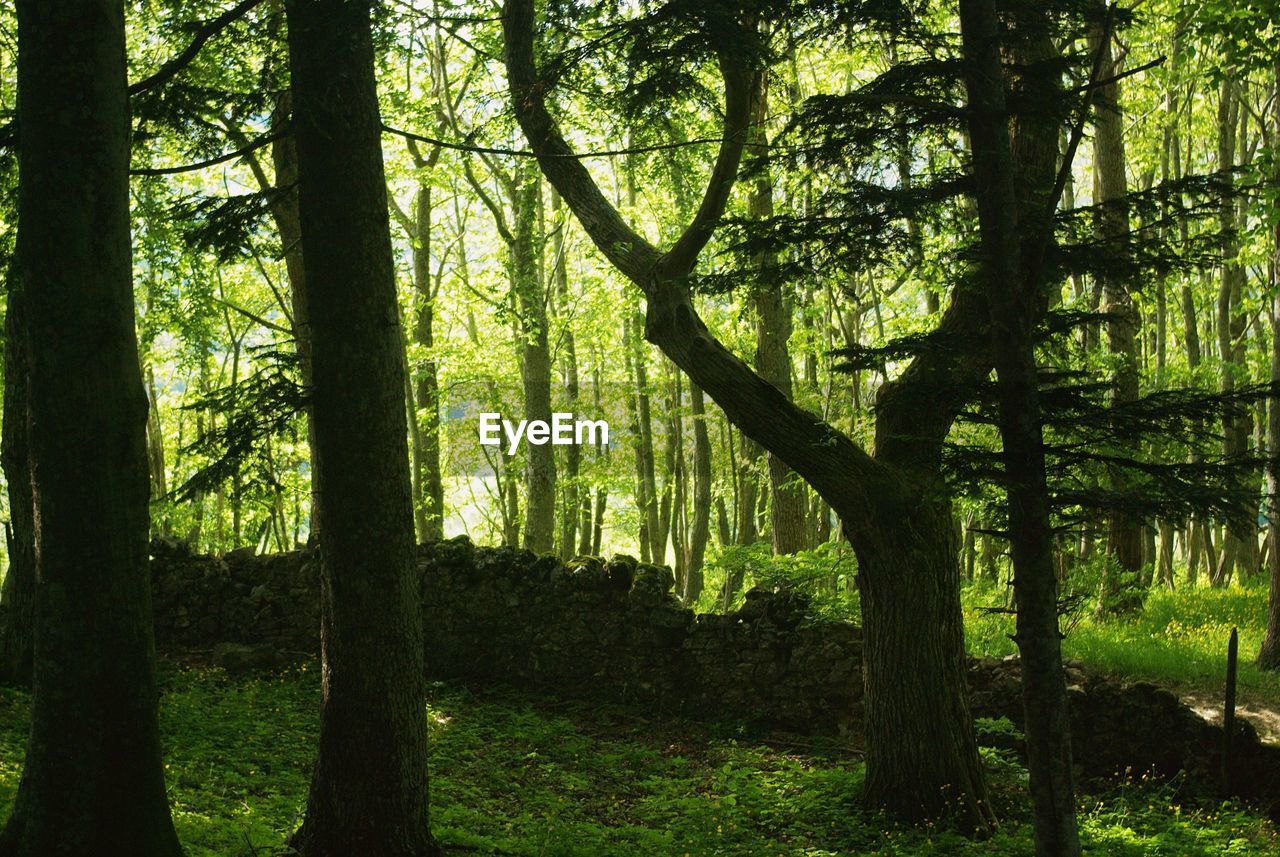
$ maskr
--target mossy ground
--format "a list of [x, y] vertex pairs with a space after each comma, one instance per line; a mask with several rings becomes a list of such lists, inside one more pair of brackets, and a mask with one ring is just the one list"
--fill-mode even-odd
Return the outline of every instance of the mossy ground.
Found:
[[[854, 748], [838, 742], [748, 734], [727, 726], [711, 727], [615, 707], [571, 703], [495, 690], [437, 684], [426, 716], [432, 733], [433, 821], [438, 838], [461, 852], [530, 855], [843, 855], [855, 854], [1022, 855], [1032, 852], [1024, 770], [994, 751], [986, 756], [1003, 825], [992, 840], [973, 843], [944, 828], [924, 830], [897, 827], [855, 806], [863, 771]], [[167, 663], [163, 665], [161, 714], [171, 800], [177, 829], [191, 857], [243, 857], [283, 853], [283, 842], [297, 824], [306, 794], [316, 732], [319, 689], [315, 666], [299, 666], [273, 674], [233, 676], [214, 668]], [[1175, 800], [1173, 787], [1138, 782], [1082, 798], [1082, 820], [1088, 852], [1099, 855], [1174, 855], [1273, 854], [1280, 845], [1274, 827], [1257, 813], [1237, 806]], [[0, 688], [0, 818], [7, 814], [20, 774], [27, 721], [27, 694]]]

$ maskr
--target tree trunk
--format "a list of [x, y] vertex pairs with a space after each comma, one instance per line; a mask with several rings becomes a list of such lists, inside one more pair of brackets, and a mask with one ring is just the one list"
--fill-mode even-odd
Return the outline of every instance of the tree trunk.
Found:
[[[1220, 204], [1219, 224], [1222, 234], [1222, 261], [1217, 302], [1216, 330], [1222, 367], [1220, 383], [1223, 394], [1230, 394], [1236, 388], [1236, 373], [1244, 369], [1244, 334], [1247, 318], [1242, 307], [1245, 272], [1238, 259], [1239, 240], [1236, 234], [1237, 220], [1237, 202], [1232, 194], [1226, 194]], [[1249, 542], [1257, 543], [1254, 523], [1243, 516], [1239, 519], [1228, 521], [1217, 564], [1211, 569], [1211, 584], [1221, 587], [1229, 582], [1237, 562], [1247, 564], [1253, 552], [1248, 549]], [[1228, 77], [1220, 85], [1218, 112], [1217, 145], [1219, 170], [1231, 170], [1235, 165], [1236, 135], [1240, 106], [1235, 82]], [[1229, 459], [1245, 455], [1248, 445], [1248, 418], [1237, 415], [1232, 407], [1223, 412], [1223, 455]], [[1224, 172], [1223, 180], [1233, 185], [1230, 174]], [[1244, 486], [1237, 483], [1236, 490], [1243, 490]]]
[[[1095, 105], [1095, 196], [1103, 208], [1100, 219], [1099, 240], [1119, 244], [1128, 241], [1129, 221], [1123, 128], [1119, 81], [1111, 80], [1098, 88]], [[1139, 393], [1137, 337], [1139, 319], [1126, 282], [1117, 274], [1101, 274], [1104, 311], [1112, 315], [1106, 325], [1109, 351], [1116, 362], [1111, 401], [1118, 404], [1137, 400]], [[1114, 511], [1108, 523], [1108, 550], [1122, 573], [1137, 574], [1143, 566], [1142, 522], [1136, 515], [1122, 511]], [[1122, 585], [1107, 565], [1099, 601], [1099, 610], [1118, 611], [1135, 609], [1141, 602], [1135, 598], [1121, 598]], [[1101, 52], [1100, 80], [1109, 80], [1116, 74], [1109, 34], [1104, 45], [1102, 25], [1098, 23], [1090, 35], [1090, 52]], [[1123, 476], [1113, 478], [1112, 489], [1124, 490]]]
[[[280, 237], [290, 288], [290, 299], [292, 306], [292, 326], [302, 383], [307, 390], [313, 386], [311, 354], [311, 327], [307, 299], [306, 274], [303, 257], [298, 197], [298, 157], [295, 138], [292, 134], [285, 134], [272, 144], [276, 194], [272, 204], [272, 217]], [[314, 541], [320, 533], [319, 509], [321, 505], [315, 477], [316, 470], [314, 418], [311, 403], [308, 398], [306, 413], [311, 486], [310, 505], [309, 540]], [[272, 118], [272, 131], [282, 134], [291, 120], [293, 95], [286, 89], [276, 96]]]
[[651, 562], [660, 563], [664, 560], [664, 547], [657, 537], [660, 530], [655, 461], [655, 449], [653, 439], [647, 366], [647, 352], [638, 334], [642, 324], [638, 315], [631, 321], [631, 350], [635, 384], [638, 463], [642, 494], [640, 508], [642, 515], [642, 533], [647, 536], [647, 543], [643, 552], [647, 552]]
[[[1266, 633], [1257, 658], [1258, 667], [1268, 670], [1280, 669], [1280, 396], [1274, 395], [1269, 399], [1267, 427], [1267, 483], [1269, 526], [1271, 549], [1267, 555], [1269, 579], [1269, 591]], [[1272, 285], [1270, 379], [1273, 385], [1280, 385], [1280, 219], [1272, 227], [1271, 287]], [[1273, 141], [1280, 142], [1280, 58], [1274, 66], [1275, 95], [1272, 100]], [[1280, 178], [1280, 164], [1277, 164], [1277, 178]]]
[[[540, 263], [538, 216], [542, 179], [533, 166], [521, 164], [517, 173], [513, 207], [513, 224], [511, 246], [511, 279], [519, 316], [520, 351], [525, 420], [551, 422], [551, 364], [546, 296]], [[554, 446], [546, 444], [525, 444], [527, 505], [523, 539], [524, 548], [540, 553], [549, 553], [554, 550], [557, 495]]]
[[[858, 556], [864, 623], [864, 671], [867, 736], [867, 802], [914, 821], [954, 813], [968, 827], [985, 830], [993, 823], [968, 709], [955, 529], [938, 475], [942, 441], [968, 396], [968, 390], [991, 371], [988, 354], [923, 354], [880, 392], [875, 455], [868, 453], [835, 428], [793, 404], [716, 339], [697, 315], [688, 280], [729, 199], [745, 143], [757, 74], [739, 56], [721, 52], [718, 59], [724, 86], [725, 119], [720, 148], [698, 212], [670, 248], [660, 250], [629, 226], [603, 194], [561, 134], [546, 104], [547, 84], [538, 77], [534, 61], [536, 38], [534, 0], [506, 0], [502, 14], [510, 103], [540, 166], [603, 254], [645, 294], [645, 335], [710, 396], [744, 435], [781, 458], [826, 498], [840, 518]], [[945, 334], [980, 343], [989, 321], [985, 298], [961, 282], [940, 322]]]
[[[1057, 200], [1040, 201], [1052, 183], [1052, 172], [1015, 176], [1003, 78], [999, 20], [994, 0], [961, 0], [960, 11], [965, 57], [971, 70], [966, 81], [968, 116], [981, 241], [981, 262], [991, 314], [998, 394], [998, 420], [1007, 497], [1014, 591], [1017, 606], [1015, 639], [1021, 656], [1023, 698], [1037, 857], [1076, 857], [1081, 853], [1077, 827], [1066, 684], [1061, 653], [1050, 502], [1043, 443], [1036, 348], [1041, 256], [1049, 239], [1050, 217]], [[1039, 205], [1018, 207], [1014, 180], [1028, 182]], [[1023, 83], [1017, 96], [1030, 101], [1055, 94], [1037, 91], [1045, 84]]]
[[23, 305], [20, 347], [29, 368], [25, 415], [6, 413], [6, 420], [26, 421], [30, 485], [17, 491], [15, 508], [33, 497], [35, 577], [34, 687], [26, 758], [11, 815], [0, 837], [0, 855], [10, 857], [77, 857], [93, 853], [177, 857], [182, 853], [170, 818], [157, 722], [157, 692], [148, 553], [147, 407], [135, 334], [129, 203], [129, 129], [123, 4], [111, 0], [19, 1], [18, 6], [18, 233], [12, 278]]
[[[577, 413], [579, 408], [580, 383], [577, 353], [571, 315], [565, 233], [569, 225], [561, 215], [562, 204], [558, 195], [553, 189], [551, 196], [552, 209], [557, 218], [554, 229], [552, 277], [552, 287], [559, 310], [564, 315], [563, 350], [563, 375], [570, 413]], [[562, 485], [562, 511], [559, 542], [561, 558], [566, 561], [574, 557], [581, 507], [580, 496], [584, 493], [580, 484], [581, 449], [575, 443], [565, 448], [564, 461], [565, 470]]]
[[36, 577], [34, 547], [34, 531], [27, 418], [28, 367], [23, 339], [24, 313], [17, 274], [9, 277], [4, 350], [4, 383], [3, 422], [0, 434], [0, 461], [8, 488], [10, 520], [5, 531], [8, 561], [0, 602], [5, 617], [0, 629], [0, 683], [29, 686], [31, 682], [34, 634]]
[[894, 519], [887, 502], [874, 540], [854, 539], [863, 622], [863, 663], [867, 777], [866, 791], [873, 804], [902, 819], [924, 819], [951, 813], [971, 829], [981, 829], [993, 821], [970, 724], [959, 591], [959, 552], [949, 503], [928, 500], [923, 494], [908, 516]]
[[[753, 262], [760, 275], [753, 291], [757, 316], [755, 365], [757, 372], [788, 398], [792, 398], [792, 365], [788, 342], [792, 331], [792, 309], [776, 272], [777, 262], [775, 253], [761, 252]], [[778, 456], [767, 452], [771, 541], [775, 554], [793, 554], [807, 547], [805, 486]], [[763, 83], [753, 106], [750, 147], [758, 161], [756, 177], [748, 195], [748, 217], [763, 221], [772, 218], [774, 213], [772, 178], [767, 161], [768, 144], [765, 129], [768, 118], [768, 83]]]
[[[415, 197], [415, 229], [412, 261], [415, 305], [412, 329], [413, 343], [427, 355], [415, 366], [411, 367], [418, 445], [415, 457], [414, 480], [420, 485], [415, 510], [415, 522], [422, 541], [439, 540], [444, 536], [444, 491], [441, 461], [438, 364], [431, 352], [434, 347], [434, 304], [435, 294], [430, 266], [430, 251], [432, 239], [432, 199], [430, 181], [422, 179]], [[428, 169], [434, 166], [438, 148], [428, 159], [417, 159], [419, 169]]]
[[689, 558], [686, 571], [686, 583], [683, 599], [686, 605], [694, 604], [701, 594], [705, 582], [703, 569], [710, 527], [712, 468], [710, 441], [706, 425], [706, 415], [703, 390], [691, 381], [690, 386], [694, 441], [693, 468], [693, 518], [691, 528]]
[[287, 5], [299, 181], [299, 209], [307, 296], [312, 332], [316, 471], [321, 503], [322, 704], [318, 753], [303, 824], [290, 843], [304, 857], [432, 855], [438, 853], [429, 831], [423, 630], [415, 552], [408, 455], [403, 358], [382, 159], [369, 4], [344, 0], [290, 0]]

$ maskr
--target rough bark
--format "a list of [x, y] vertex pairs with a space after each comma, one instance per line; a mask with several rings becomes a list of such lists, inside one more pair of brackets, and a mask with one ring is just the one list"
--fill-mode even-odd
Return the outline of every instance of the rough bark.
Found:
[[316, 475], [321, 505], [322, 704], [318, 753], [303, 824], [290, 843], [304, 857], [367, 854], [393, 857], [437, 854], [429, 829], [423, 634], [417, 582], [408, 457], [404, 370], [382, 159], [369, 3], [344, 0], [291, 0], [287, 3], [294, 117], [299, 173], [299, 215], [311, 329]]
[[27, 423], [28, 473], [34, 518], [35, 622], [31, 726], [23, 770], [11, 815], [0, 837], [0, 856], [49, 857], [109, 854], [172, 857], [182, 854], [169, 814], [157, 722], [157, 692], [148, 557], [148, 480], [145, 429], [147, 407], [135, 334], [129, 203], [129, 130], [123, 4], [112, 0], [20, 1], [18, 15], [19, 227], [13, 272], [23, 303], [21, 345], [29, 366], [25, 416], [5, 415]]

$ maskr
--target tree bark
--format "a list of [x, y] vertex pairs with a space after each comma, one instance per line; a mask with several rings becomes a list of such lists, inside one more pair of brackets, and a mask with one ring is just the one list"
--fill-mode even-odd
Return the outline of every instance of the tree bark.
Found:
[[19, 224], [13, 274], [23, 306], [20, 347], [29, 367], [25, 415], [7, 413], [5, 419], [26, 420], [29, 485], [16, 492], [22, 504], [29, 488], [34, 518], [35, 622], [31, 726], [25, 763], [11, 815], [0, 837], [3, 857], [66, 857], [105, 854], [176, 857], [182, 853], [170, 818], [157, 722], [157, 691], [148, 552], [147, 406], [135, 333], [128, 176], [130, 148], [123, 4], [111, 0], [19, 1], [18, 21]]
[[[981, 243], [981, 269], [986, 283], [997, 374], [998, 406], [1017, 611], [1015, 640], [1021, 655], [1023, 696], [1036, 848], [1038, 857], [1075, 857], [1081, 853], [1076, 817], [1067, 695], [1061, 652], [1050, 506], [1042, 431], [1036, 351], [1038, 305], [1041, 299], [1039, 259], [1050, 236], [1052, 213], [1058, 201], [1047, 199], [1053, 173], [1024, 175], [1040, 205], [1019, 206], [1015, 186], [1015, 165], [1009, 133], [998, 16], [993, 0], [961, 0], [960, 11], [965, 56], [970, 70], [967, 78], [968, 114]], [[1052, 88], [1032, 82], [1021, 86], [1020, 98], [1053, 97]]]
[[[758, 374], [772, 384], [788, 398], [792, 398], [792, 363], [788, 343], [792, 330], [792, 307], [776, 274], [777, 262], [775, 253], [761, 252], [754, 261], [760, 276], [753, 292], [757, 315], [755, 368]], [[793, 554], [807, 547], [805, 487], [782, 459], [773, 453], [766, 453], [769, 482], [770, 537], [775, 554]], [[765, 126], [768, 120], [768, 89], [767, 82], [762, 82], [752, 108], [749, 150], [756, 158], [758, 172], [748, 194], [748, 216], [757, 220], [769, 220], [774, 214], [772, 178], [768, 162], [768, 143]]]
[[[1127, 242], [1130, 230], [1123, 130], [1119, 82], [1112, 79], [1117, 69], [1112, 57], [1110, 34], [1098, 23], [1089, 38], [1091, 53], [1101, 53], [1100, 80], [1109, 81], [1098, 87], [1094, 106], [1096, 135], [1094, 140], [1096, 197], [1101, 206], [1099, 240], [1119, 245]], [[1101, 274], [1103, 310], [1111, 316], [1106, 324], [1108, 348], [1116, 364], [1112, 387], [1112, 402], [1121, 403], [1137, 400], [1139, 393], [1137, 338], [1139, 318], [1127, 284], [1119, 275]], [[1108, 549], [1120, 571], [1136, 575], [1143, 566], [1142, 522], [1136, 515], [1122, 511], [1114, 511], [1108, 523]], [[1135, 609], [1141, 604], [1137, 598], [1121, 598], [1122, 583], [1107, 565], [1099, 600], [1099, 610], [1118, 611]], [[1122, 476], [1113, 478], [1113, 489], [1122, 490], [1126, 487]]]
[[[541, 177], [533, 165], [521, 164], [517, 172], [513, 208], [513, 223], [511, 247], [512, 283], [519, 313], [521, 365], [524, 400], [524, 417], [530, 421], [538, 420], [550, 423], [552, 418], [551, 395], [551, 365], [546, 294], [540, 263], [538, 217], [541, 189]], [[540, 554], [554, 551], [557, 477], [553, 445], [525, 444], [527, 501], [523, 546]]]
[[25, 326], [20, 284], [15, 272], [9, 277], [4, 352], [4, 376], [3, 425], [0, 434], [0, 459], [8, 489], [10, 520], [5, 530], [8, 561], [0, 602], [5, 616], [0, 631], [0, 683], [29, 686], [32, 679], [36, 578], [33, 507], [27, 426], [28, 366], [23, 337]]
[[[298, 205], [298, 159], [295, 137], [288, 133], [272, 144], [272, 153], [276, 193], [272, 206], [272, 217], [280, 237], [289, 284], [292, 309], [292, 327], [301, 378], [305, 389], [312, 388], [311, 332]], [[319, 509], [321, 505], [316, 478], [314, 415], [309, 397], [306, 408], [306, 421], [311, 483], [310, 504], [309, 540], [314, 541], [320, 533]], [[276, 97], [272, 119], [273, 132], [282, 134], [289, 124], [293, 101], [292, 94], [285, 89]]]
[[691, 382], [690, 387], [694, 442], [693, 465], [693, 517], [690, 536], [690, 548], [686, 571], [686, 582], [683, 598], [686, 605], [694, 604], [701, 594], [705, 583], [703, 568], [710, 531], [712, 465], [709, 435], [706, 425], [706, 414], [703, 390]]
[[318, 754], [303, 824], [290, 843], [304, 857], [366, 854], [393, 857], [438, 854], [429, 830], [424, 653], [408, 462], [404, 369], [382, 158], [369, 3], [344, 0], [288, 0], [287, 9], [299, 181], [300, 226], [311, 329], [316, 474], [321, 504], [322, 705]]
[[[418, 486], [415, 508], [415, 524], [420, 539], [427, 541], [440, 540], [444, 534], [444, 491], [441, 461], [438, 364], [431, 352], [434, 347], [434, 308], [435, 292], [430, 264], [430, 253], [432, 238], [432, 197], [430, 181], [422, 178], [415, 196], [412, 266], [415, 301], [411, 340], [427, 354], [416, 366], [411, 366], [417, 447], [415, 451], [413, 479]], [[433, 169], [439, 150], [435, 149], [428, 158], [414, 157], [418, 169]], [[425, 410], [425, 422], [420, 418]]]
[[[1267, 428], [1267, 485], [1269, 522], [1271, 549], [1268, 553], [1269, 593], [1266, 632], [1257, 659], [1258, 666], [1267, 670], [1280, 669], [1280, 396], [1274, 392], [1269, 401]], [[1270, 381], [1280, 391], [1280, 219], [1272, 227], [1271, 283], [1272, 287]], [[1280, 142], [1280, 58], [1274, 68], [1275, 94], [1272, 101], [1273, 142]], [[1280, 179], [1280, 164], [1276, 164], [1277, 178]]]

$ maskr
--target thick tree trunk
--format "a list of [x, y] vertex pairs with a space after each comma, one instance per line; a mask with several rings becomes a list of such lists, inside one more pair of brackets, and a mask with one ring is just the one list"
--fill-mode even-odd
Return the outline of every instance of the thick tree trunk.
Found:
[[316, 476], [321, 490], [322, 704], [318, 755], [303, 823], [291, 843], [305, 857], [369, 854], [384, 857], [420, 857], [437, 853], [429, 830], [424, 655], [409, 476], [404, 371], [382, 159], [369, 4], [344, 0], [290, 0], [287, 5], [299, 179], [299, 212], [312, 335]]
[[[867, 801], [915, 821], [954, 811], [970, 827], [985, 829], [992, 821], [967, 705], [955, 529], [936, 476], [942, 441], [975, 382], [990, 373], [987, 353], [918, 357], [880, 397], [875, 455], [869, 454], [832, 426], [797, 407], [710, 334], [694, 308], [687, 281], [729, 198], [745, 143], [755, 78], [738, 55], [719, 55], [725, 95], [725, 125], [719, 152], [698, 212], [675, 243], [662, 252], [628, 226], [563, 139], [546, 105], [547, 84], [538, 78], [534, 62], [534, 5], [532, 0], [506, 0], [502, 17], [512, 106], [539, 163], [601, 252], [644, 292], [647, 302], [644, 334], [713, 399], [746, 436], [780, 457], [825, 497], [840, 517], [858, 554], [865, 627], [864, 669], [867, 734]], [[959, 285], [941, 322], [948, 332], [981, 343], [989, 320], [984, 296]]]
[[887, 502], [874, 540], [854, 539], [863, 622], [863, 658], [867, 777], [866, 792], [875, 805], [903, 819], [927, 819], [950, 813], [971, 829], [983, 829], [993, 821], [968, 713], [962, 619], [959, 596], [959, 552], [949, 503], [931, 501], [921, 494], [918, 504], [895, 519]]
[[78, 857], [95, 854], [177, 857], [182, 853], [169, 815], [157, 722], [157, 693], [148, 556], [148, 481], [145, 430], [147, 407], [134, 328], [129, 200], [129, 129], [123, 4], [111, 0], [18, 1], [19, 231], [13, 273], [24, 306], [21, 346], [29, 365], [26, 415], [7, 413], [5, 419], [26, 420], [36, 557], [34, 683], [27, 754], [13, 809], [0, 838], [0, 855], [7, 857]]

